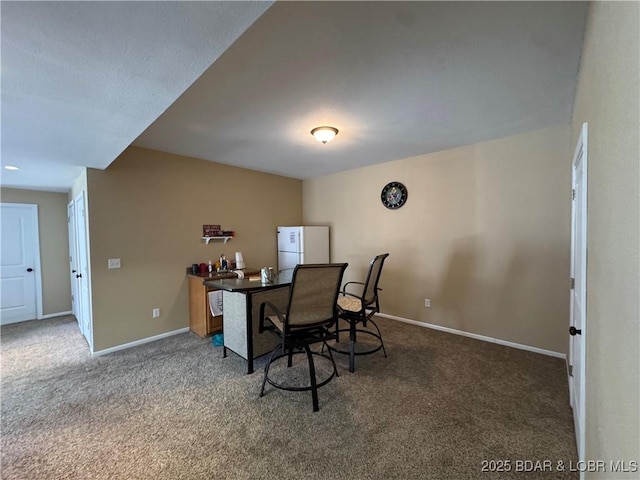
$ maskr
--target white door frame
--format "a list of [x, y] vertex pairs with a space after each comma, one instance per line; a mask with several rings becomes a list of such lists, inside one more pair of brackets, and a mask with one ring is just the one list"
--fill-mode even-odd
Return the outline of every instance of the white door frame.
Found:
[[82, 329], [78, 304], [78, 279], [76, 276], [78, 268], [77, 265], [77, 234], [75, 212], [75, 203], [71, 200], [67, 206], [68, 229], [69, 243], [69, 269], [72, 299], [72, 312], [78, 322], [80, 329]]
[[[572, 163], [572, 197], [575, 197], [576, 185], [580, 190], [579, 199], [573, 198], [571, 213], [571, 271], [572, 287], [570, 291], [570, 327], [575, 326], [574, 315], [574, 296], [579, 296], [581, 307], [579, 314], [579, 326], [580, 333], [570, 336], [569, 371], [570, 402], [573, 409], [574, 423], [579, 461], [585, 461], [586, 419], [585, 404], [586, 388], [585, 384], [586, 364], [586, 333], [587, 241], [587, 157], [588, 123], [583, 123], [575, 150]], [[574, 342], [580, 342], [577, 371], [573, 371], [575, 348]], [[576, 245], [579, 238], [582, 246], [579, 259], [577, 258]], [[574, 280], [577, 265], [580, 269], [581, 275], [578, 281]], [[580, 472], [580, 478], [584, 478], [584, 472]], [[579, 232], [576, 227], [578, 221], [580, 225]], [[580, 205], [576, 204], [576, 200], [580, 200]]]
[[34, 260], [35, 280], [36, 313], [36, 319], [43, 319], [42, 288], [42, 277], [40, 251], [39, 229], [38, 204], [27, 204], [3, 202], [0, 205], [3, 206], [13, 207], [26, 210], [31, 215], [34, 222], [35, 235], [33, 249], [34, 247]]
[[74, 211], [76, 216], [77, 246], [78, 271], [82, 274], [78, 288], [79, 309], [82, 323], [81, 330], [89, 345], [91, 353], [93, 353], [93, 334], [92, 311], [90, 253], [88, 225], [88, 219], [86, 195], [84, 189], [74, 198]]

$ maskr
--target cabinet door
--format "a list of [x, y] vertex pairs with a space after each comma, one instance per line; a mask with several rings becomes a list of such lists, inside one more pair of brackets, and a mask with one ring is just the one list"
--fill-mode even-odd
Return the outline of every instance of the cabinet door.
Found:
[[189, 302], [189, 329], [200, 337], [205, 337], [207, 334], [207, 321], [209, 313], [208, 300], [207, 302], [206, 288], [203, 284], [200, 278], [188, 276]]
[[192, 332], [203, 338], [218, 332], [222, 331], [222, 315], [214, 316], [211, 311], [208, 294], [209, 290], [203, 283], [203, 279], [195, 276], [188, 276], [189, 304], [189, 327]]

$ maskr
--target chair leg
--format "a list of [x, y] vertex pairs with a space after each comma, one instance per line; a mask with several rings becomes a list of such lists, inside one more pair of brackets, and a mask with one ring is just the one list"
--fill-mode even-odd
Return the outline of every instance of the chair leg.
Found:
[[372, 320], [369, 321], [373, 324], [377, 331], [381, 344], [385, 359], [386, 358], [387, 358], [386, 350], [384, 346], [384, 343], [382, 339], [381, 333], [376, 323]]
[[[329, 354], [329, 356], [333, 365], [334, 372], [336, 377], [339, 377], [339, 375], [336, 363], [335, 362], [331, 349], [327, 346], [327, 350]], [[324, 347], [326, 344], [326, 342], [323, 342], [322, 352], [324, 351]]]
[[308, 345], [305, 345], [304, 348], [308, 358], [310, 377], [312, 396], [313, 407], [313, 411], [315, 412], [319, 411], [318, 397], [317, 390], [316, 381], [315, 368], [312, 354], [310, 349]]
[[[267, 379], [270, 366], [272, 362], [273, 358], [277, 352], [283, 348], [281, 344], [278, 347], [273, 350], [265, 366], [264, 373], [264, 375], [260, 392], [259, 397], [261, 397], [264, 395], [264, 391]], [[284, 354], [284, 350], [283, 349], [283, 354]]]
[[356, 321], [350, 321], [350, 336], [349, 359], [349, 370], [352, 374], [355, 369], [355, 354], [356, 332]]
[[293, 348], [294, 347], [290, 347], [288, 354], [287, 366], [289, 369], [292, 365], [293, 349]]

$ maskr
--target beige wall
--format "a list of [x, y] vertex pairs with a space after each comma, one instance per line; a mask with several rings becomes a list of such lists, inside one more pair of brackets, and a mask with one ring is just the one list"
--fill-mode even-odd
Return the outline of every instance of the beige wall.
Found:
[[71, 299], [67, 218], [67, 195], [63, 193], [57, 193], [7, 188], [1, 188], [0, 193], [1, 201], [7, 203], [38, 204], [38, 221], [42, 277], [43, 315], [53, 315], [71, 312]]
[[[371, 257], [382, 252], [390, 253], [381, 278], [381, 308], [383, 313], [563, 353], [567, 350], [569, 256], [570, 252], [570, 126], [556, 127], [428, 155], [396, 161], [304, 181], [304, 223], [329, 224], [332, 228], [332, 260], [350, 262], [345, 277], [354, 280], [363, 276]], [[380, 191], [389, 181], [401, 181], [409, 191], [407, 205], [396, 211], [387, 210], [380, 202]], [[431, 298], [431, 308], [424, 308], [424, 298]]]
[[[640, 461], [639, 400], [640, 385], [639, 330], [640, 307], [639, 212], [639, 148], [640, 15], [638, 2], [596, 2], [591, 4], [587, 24], [574, 110], [572, 144], [577, 143], [579, 127], [588, 121], [588, 228], [587, 317], [585, 329], [587, 350], [586, 379], [586, 456], [590, 459]], [[619, 474], [589, 474], [588, 478], [638, 478], [637, 472], [626, 477]]]
[[[278, 224], [299, 224], [302, 219], [302, 181], [145, 149], [132, 147], [128, 149], [105, 171], [88, 169], [87, 176], [92, 278], [94, 351], [100, 350], [182, 328], [188, 326], [187, 286], [185, 269], [193, 263], [213, 261], [222, 253], [233, 259], [235, 251], [241, 251], [249, 268], [276, 264], [276, 228]], [[237, 237], [228, 243], [212, 242], [206, 246], [202, 240], [202, 224], [220, 224], [223, 229], [234, 230]], [[107, 270], [108, 258], [121, 258], [122, 269]], [[154, 307], [161, 308], [161, 318], [153, 319], [151, 314]]]

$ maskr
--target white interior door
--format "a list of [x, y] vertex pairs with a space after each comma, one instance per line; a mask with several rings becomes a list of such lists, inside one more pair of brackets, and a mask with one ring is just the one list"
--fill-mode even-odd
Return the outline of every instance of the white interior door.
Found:
[[585, 378], [586, 344], [586, 301], [587, 247], [587, 123], [582, 128], [573, 159], [572, 178], [572, 231], [571, 254], [571, 279], [572, 284], [570, 306], [570, 346], [569, 371], [570, 399], [573, 410], [574, 422], [579, 461], [585, 460]]
[[91, 348], [93, 348], [92, 335], [91, 303], [90, 286], [90, 278], [87, 230], [87, 221], [86, 204], [84, 192], [81, 192], [74, 200], [74, 208], [76, 220], [77, 257], [78, 281], [78, 311], [80, 315], [81, 330]]
[[69, 247], [69, 257], [70, 279], [72, 299], [72, 312], [78, 322], [79, 326], [82, 332], [82, 324], [80, 321], [80, 317], [78, 305], [78, 290], [79, 278], [75, 277], [78, 275], [77, 256], [76, 223], [74, 202], [73, 201], [68, 204], [68, 225]]
[[0, 273], [0, 324], [6, 324], [35, 319], [41, 317], [40, 275], [38, 217], [37, 205], [2, 203], [0, 215], [1, 221], [0, 230], [1, 234]]

